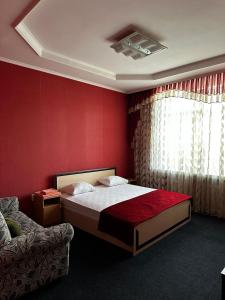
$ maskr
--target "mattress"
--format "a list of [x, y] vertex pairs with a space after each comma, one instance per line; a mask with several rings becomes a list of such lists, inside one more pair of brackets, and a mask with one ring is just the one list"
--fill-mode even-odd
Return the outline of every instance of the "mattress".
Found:
[[155, 189], [134, 185], [128, 184], [122, 184], [124, 185], [119, 185], [111, 187], [107, 187], [102, 185], [95, 186], [95, 191], [93, 192], [86, 193], [73, 196], [66, 194], [62, 194], [61, 199], [62, 206], [66, 209], [76, 212], [94, 219], [99, 220], [100, 212], [106, 208], [118, 203], [128, 200], [147, 193], [154, 191]]

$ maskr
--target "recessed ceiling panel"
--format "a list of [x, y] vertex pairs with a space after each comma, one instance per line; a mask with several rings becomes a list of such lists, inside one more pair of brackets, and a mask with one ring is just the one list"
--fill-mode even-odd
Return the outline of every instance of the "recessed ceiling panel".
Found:
[[[46, 65], [46, 69], [52, 68], [56, 70], [71, 69], [73, 73], [80, 75], [76, 76], [77, 80], [82, 72], [81, 80], [85, 80], [85, 76], [95, 84], [104, 85], [110, 88], [131, 92], [135, 90], [149, 88], [156, 85], [202, 73], [223, 68], [225, 64], [225, 22], [224, 18], [225, 2], [221, 0], [180, 1], [176, 0], [167, 1], [161, 0], [156, 1], [150, 0], [133, 1], [127, 0], [120, 1], [90, 0], [41, 0], [28, 12], [16, 26], [17, 31], [33, 49], [33, 54], [25, 55], [26, 50], [22, 50], [21, 41], [11, 32], [13, 23], [31, 2], [27, 0], [21, 0], [19, 5], [12, 1], [3, 0], [1, 6], [5, 3], [4, 12], [10, 18], [3, 24], [13, 39], [7, 43], [12, 47], [13, 43], [20, 45], [21, 52], [14, 53], [12, 48], [9, 50], [10, 55], [9, 59], [14, 59], [26, 64], [33, 64], [40, 68]], [[120, 40], [125, 30], [132, 27], [169, 48], [139, 60], [134, 60], [123, 55], [118, 55], [110, 46]], [[7, 44], [0, 51], [0, 56], [6, 56]], [[20, 10], [19, 6], [24, 4], [24, 8]], [[11, 5], [5, 6], [11, 1]]]

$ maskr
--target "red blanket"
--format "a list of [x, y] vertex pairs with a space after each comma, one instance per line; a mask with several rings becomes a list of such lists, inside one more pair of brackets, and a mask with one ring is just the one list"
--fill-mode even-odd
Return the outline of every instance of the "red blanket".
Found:
[[121, 240], [127, 244], [132, 246], [133, 240], [133, 230], [135, 226], [159, 214], [163, 211], [181, 202], [182, 202], [192, 198], [188, 195], [162, 190], [155, 190], [155, 191], [133, 198], [111, 206], [101, 211], [100, 215], [99, 226], [99, 230], [107, 233]]

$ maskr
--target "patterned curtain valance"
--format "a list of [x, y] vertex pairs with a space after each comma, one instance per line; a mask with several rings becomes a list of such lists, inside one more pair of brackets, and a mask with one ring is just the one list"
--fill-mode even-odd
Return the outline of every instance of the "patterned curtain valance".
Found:
[[139, 110], [144, 105], [149, 104], [152, 102], [163, 99], [171, 97], [182, 98], [209, 103], [218, 103], [225, 102], [225, 72], [220, 72], [222, 73], [217, 73], [203, 76], [198, 78], [191, 79], [158, 87], [153, 89], [151, 95], [148, 96], [144, 95], [143, 100], [129, 109], [129, 113]]

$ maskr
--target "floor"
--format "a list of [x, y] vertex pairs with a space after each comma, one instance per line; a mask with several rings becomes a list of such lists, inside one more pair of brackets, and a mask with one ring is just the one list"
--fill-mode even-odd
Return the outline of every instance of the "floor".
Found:
[[214, 300], [221, 299], [221, 277], [220, 273], [225, 265], [225, 221], [216, 218], [193, 214], [191, 222], [135, 257], [116, 247], [79, 230], [75, 230], [75, 236], [71, 246], [70, 269], [69, 276], [65, 277], [50, 284], [22, 298], [24, 300], [54, 299], [87, 300], [144, 300], [148, 299], [155, 300], [180, 300], [191, 299], [196, 300], [201, 299], [208, 300], [206, 299]]

